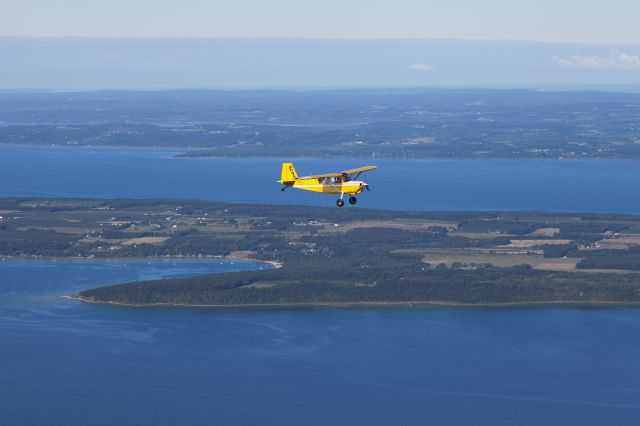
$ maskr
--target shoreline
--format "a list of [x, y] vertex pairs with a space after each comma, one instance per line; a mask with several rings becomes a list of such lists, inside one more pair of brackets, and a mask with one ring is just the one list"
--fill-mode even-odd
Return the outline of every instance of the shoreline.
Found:
[[370, 308], [403, 307], [407, 308], [418, 307], [469, 308], [503, 308], [512, 307], [517, 308], [559, 306], [572, 306], [595, 307], [599, 308], [606, 307], [640, 306], [640, 302], [598, 301], [550, 301], [526, 302], [469, 303], [436, 301], [408, 301], [396, 302], [392, 301], [380, 302], [323, 302], [275, 303], [253, 304], [191, 304], [157, 303], [140, 304], [91, 300], [80, 296], [60, 296], [67, 299], [89, 304], [136, 308], [199, 308], [222, 309], [249, 309], [262, 308], [281, 309], [304, 308]]
[[212, 260], [218, 259], [231, 260], [238, 260], [256, 263], [267, 264], [276, 269], [283, 267], [285, 263], [271, 260], [261, 260], [230, 254], [222, 256], [141, 256], [119, 257], [95, 257], [73, 256], [13, 256], [9, 255], [3, 256], [0, 255], [0, 261], [11, 260], [44, 260], [57, 261], [61, 260], [82, 261], [116, 261], [139, 260]]
[[[489, 156], [485, 157], [471, 156], [412, 156], [390, 155], [375, 156], [354, 154], [350, 155], [338, 155], [327, 153], [328, 154], [304, 155], [288, 155], [293, 159], [307, 159], [311, 158], [330, 159], [342, 159], [346, 158], [364, 160], [398, 160], [405, 161], [418, 160], [493, 161], [580, 161], [623, 161], [640, 162], [640, 157], [530, 157], [497, 157]], [[248, 157], [246, 153], [216, 153], [216, 155], [188, 155], [195, 152], [211, 150], [212, 147], [159, 146], [147, 145], [96, 145], [88, 144], [74, 145], [62, 144], [32, 143], [19, 144], [9, 142], [5, 143], [0, 142], [0, 146], [16, 147], [17, 148], [40, 147], [78, 149], [86, 148], [90, 149], [121, 150], [145, 150], [158, 152], [165, 151], [174, 151], [169, 158], [178, 159], [216, 158], [221, 159], [235, 159]], [[281, 156], [265, 153], [249, 153], [248, 158], [278, 158]]]

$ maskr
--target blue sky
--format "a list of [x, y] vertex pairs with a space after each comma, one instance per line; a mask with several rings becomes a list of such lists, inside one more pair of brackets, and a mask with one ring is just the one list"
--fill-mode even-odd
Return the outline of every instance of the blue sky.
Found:
[[145, 37], [221, 37], [350, 38], [437, 38], [519, 40], [556, 42], [607, 43], [640, 43], [640, 2], [636, 0], [418, 0], [214, 0], [1, 0], [0, 35], [40, 36]]

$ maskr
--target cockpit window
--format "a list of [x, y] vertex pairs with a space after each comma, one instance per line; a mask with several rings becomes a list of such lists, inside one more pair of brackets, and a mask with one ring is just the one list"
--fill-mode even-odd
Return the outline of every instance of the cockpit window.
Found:
[[341, 177], [324, 177], [322, 178], [318, 178], [318, 183], [323, 184], [332, 184], [341, 183], [343, 182], [343, 178]]

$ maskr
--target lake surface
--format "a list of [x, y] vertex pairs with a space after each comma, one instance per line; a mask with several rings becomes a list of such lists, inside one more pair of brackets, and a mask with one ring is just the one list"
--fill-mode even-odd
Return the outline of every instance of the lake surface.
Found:
[[508, 309], [391, 308], [267, 310], [141, 309], [84, 304], [58, 297], [100, 284], [203, 272], [236, 270], [258, 267], [248, 262], [168, 261], [88, 261], [0, 260], [0, 425], [114, 425], [236, 424], [321, 425], [334, 424], [545, 425], [635, 425], [640, 415], [640, 309], [556, 307]]
[[[0, 260], [0, 425], [108, 425], [243, 424], [314, 425], [340, 424], [537, 425], [636, 425], [640, 413], [640, 308], [545, 307], [509, 309], [390, 308], [257, 310], [142, 309], [84, 304], [60, 297], [100, 285], [135, 280], [265, 267], [243, 261], [151, 260], [104, 261]], [[631, 161], [432, 161], [303, 159], [294, 161], [302, 175], [374, 163], [381, 168], [366, 176], [374, 189], [360, 198], [360, 206], [399, 209], [517, 209], [640, 212], [640, 163]], [[332, 197], [290, 191], [281, 193], [277, 184], [281, 159], [176, 159], [172, 150], [34, 147], [4, 146], [0, 146], [0, 196], [148, 197], [191, 198], [238, 202], [287, 203], [334, 206]]]
[[[372, 191], [359, 197], [359, 206], [406, 210], [533, 210], [640, 213], [640, 161], [478, 160], [421, 160], [295, 159], [298, 174], [312, 174], [346, 169], [365, 164], [376, 164], [380, 169], [362, 176], [371, 184]], [[0, 196], [146, 197], [189, 198], [252, 203], [277, 203], [334, 206], [335, 197], [292, 190], [281, 193], [278, 183], [283, 158], [173, 158], [180, 150], [43, 147], [25, 147], [0, 145]]]

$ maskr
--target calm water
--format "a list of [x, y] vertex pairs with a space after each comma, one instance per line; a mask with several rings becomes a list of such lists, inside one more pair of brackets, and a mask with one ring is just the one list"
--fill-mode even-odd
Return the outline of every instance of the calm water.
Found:
[[6, 261], [0, 263], [0, 424], [66, 425], [279, 424], [422, 424], [533, 425], [598, 424], [635, 425], [640, 415], [640, 310], [628, 308], [429, 309], [425, 308], [264, 310], [136, 309], [81, 304], [57, 297], [99, 284], [145, 278], [256, 267], [246, 263], [226, 263], [150, 261], [117, 262], [83, 261]]
[[[432, 309], [424, 308], [259, 310], [137, 309], [82, 304], [59, 297], [99, 285], [140, 279], [258, 268], [249, 262], [191, 261], [52, 261], [0, 260], [0, 425], [227, 424], [340, 424], [537, 425], [594, 424], [636, 425], [640, 410], [640, 308], [606, 308]], [[196, 198], [229, 201], [333, 205], [333, 198], [292, 191], [282, 194], [275, 183], [281, 159], [173, 159], [174, 151], [0, 147], [0, 195]], [[374, 161], [381, 169], [367, 176], [374, 191], [361, 197], [361, 206], [401, 209], [530, 209], [640, 212], [640, 163], [601, 161], [569, 162], [533, 161]], [[362, 160], [296, 160], [300, 173], [314, 173], [360, 165]]]
[[[460, 160], [419, 160], [301, 159], [294, 161], [300, 174], [320, 173], [373, 163], [380, 169], [362, 176], [371, 184], [372, 191], [361, 196], [359, 206], [377, 208], [447, 210], [480, 209], [580, 211], [640, 212], [640, 161], [546, 161], [508, 160], [486, 161]], [[192, 198], [240, 202], [305, 204], [334, 206], [334, 197], [292, 190], [281, 194], [279, 190], [280, 158], [200, 159], [171, 158], [178, 152], [170, 150], [38, 147], [21, 147], [0, 145], [0, 196], [26, 195], [56, 196]]]

